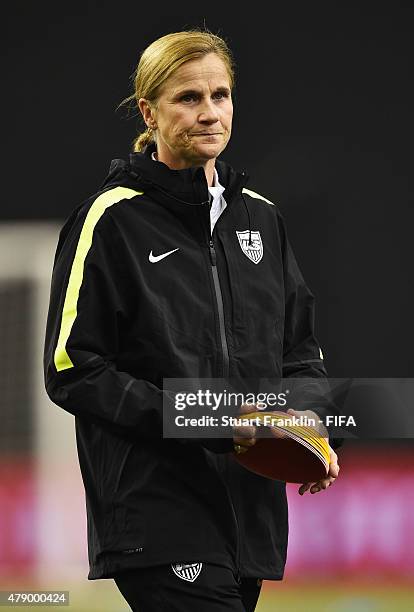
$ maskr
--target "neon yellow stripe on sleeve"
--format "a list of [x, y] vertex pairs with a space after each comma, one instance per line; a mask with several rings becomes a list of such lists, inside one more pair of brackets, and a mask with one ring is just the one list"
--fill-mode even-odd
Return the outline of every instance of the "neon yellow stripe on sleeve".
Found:
[[96, 225], [106, 209], [122, 200], [132, 198], [143, 193], [124, 187], [118, 186], [100, 195], [93, 203], [88, 212], [81, 231], [74, 258], [67, 287], [63, 309], [59, 336], [54, 356], [54, 361], [57, 372], [74, 367], [74, 366], [66, 350], [66, 345], [77, 315], [77, 306], [79, 294], [83, 279], [84, 267], [86, 257], [92, 245], [93, 233]]

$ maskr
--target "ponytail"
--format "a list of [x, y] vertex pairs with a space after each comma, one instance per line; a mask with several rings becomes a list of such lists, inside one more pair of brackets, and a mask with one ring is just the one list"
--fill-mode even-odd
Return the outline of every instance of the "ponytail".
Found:
[[154, 142], [154, 136], [152, 128], [147, 128], [143, 133], [139, 134], [137, 138], [134, 140], [133, 147], [134, 152], [141, 152], [148, 145], [152, 142]]

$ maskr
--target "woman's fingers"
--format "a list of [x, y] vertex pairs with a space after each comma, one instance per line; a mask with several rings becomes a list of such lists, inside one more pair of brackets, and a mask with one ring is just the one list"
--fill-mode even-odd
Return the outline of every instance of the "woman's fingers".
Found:
[[256, 438], [237, 437], [233, 437], [233, 440], [234, 444], [249, 448], [255, 445], [256, 443]]
[[[243, 450], [252, 447], [256, 442], [256, 427], [247, 425], [241, 425], [233, 427], [233, 439], [235, 446], [243, 447]], [[243, 415], [254, 412], [256, 408], [256, 404], [242, 404], [239, 409], [239, 417], [243, 419]]]
[[305, 483], [303, 484], [302, 484], [298, 491], [300, 495], [302, 495], [310, 488], [312, 483]]
[[311, 495], [312, 494], [320, 492], [322, 490], [326, 490], [335, 481], [335, 477], [330, 476], [326, 478], [314, 483], [306, 483], [302, 484], [298, 490], [299, 495], [303, 495], [306, 491], [310, 490]]
[[330, 460], [329, 471], [329, 475], [335, 478], [337, 478], [338, 477], [340, 468], [338, 464], [338, 457], [331, 447], [330, 448]]

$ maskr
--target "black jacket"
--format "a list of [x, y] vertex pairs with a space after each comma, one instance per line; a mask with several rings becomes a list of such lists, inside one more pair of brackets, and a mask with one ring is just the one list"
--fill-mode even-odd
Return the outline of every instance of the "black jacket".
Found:
[[[277, 206], [244, 187], [248, 178], [221, 161], [215, 162], [227, 205], [215, 227], [211, 241], [207, 182], [202, 167], [173, 171], [150, 158], [151, 146], [145, 154], [131, 153], [129, 163], [115, 159], [102, 189], [73, 211], [60, 232], [54, 264], [44, 353], [45, 385], [50, 399], [75, 416], [78, 452], [86, 494], [90, 579], [110, 577], [122, 568], [147, 566], [170, 562], [210, 562], [227, 565], [243, 576], [282, 579], [286, 557], [288, 527], [285, 484], [256, 476], [235, 463], [231, 440], [166, 440], [162, 434], [163, 378], [214, 377], [326, 377], [313, 327], [314, 298], [304, 282], [287, 239], [284, 223]], [[148, 259], [151, 251], [156, 255], [179, 249], [155, 264]]]

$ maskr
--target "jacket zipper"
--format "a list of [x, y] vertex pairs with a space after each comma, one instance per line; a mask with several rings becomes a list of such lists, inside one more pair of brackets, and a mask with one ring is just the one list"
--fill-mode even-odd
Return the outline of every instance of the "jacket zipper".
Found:
[[225, 332], [224, 313], [222, 294], [218, 274], [216, 262], [216, 253], [213, 240], [210, 238], [209, 245], [211, 266], [214, 284], [215, 294], [218, 311], [220, 335], [223, 360], [223, 378], [227, 378], [229, 375], [229, 357], [228, 346]]
[[[209, 239], [209, 247], [212, 273], [213, 277], [216, 301], [218, 309], [220, 334], [223, 359], [223, 378], [229, 377], [229, 356], [227, 340], [225, 334], [224, 313], [224, 309], [221, 289], [218, 275], [216, 253], [213, 240]], [[240, 568], [240, 532], [239, 525], [231, 493], [230, 487], [228, 482], [228, 490], [231, 507], [236, 527], [237, 534], [236, 549], [236, 569], [237, 573], [236, 578], [239, 585], [241, 581]], [[226, 467], [226, 472], [229, 470]]]

